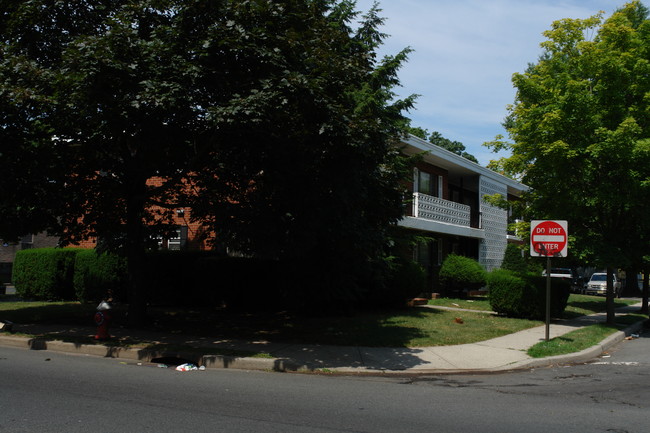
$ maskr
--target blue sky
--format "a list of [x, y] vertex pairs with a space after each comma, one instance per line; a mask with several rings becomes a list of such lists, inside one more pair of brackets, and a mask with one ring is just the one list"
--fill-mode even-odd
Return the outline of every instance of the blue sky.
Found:
[[[395, 54], [407, 46], [414, 49], [399, 75], [402, 83], [399, 95], [419, 94], [417, 105], [409, 114], [413, 125], [440, 132], [444, 137], [462, 142], [470, 153], [476, 156], [482, 166], [499, 157], [481, 144], [500, 134], [505, 135], [501, 124], [507, 113], [507, 105], [514, 102], [515, 92], [511, 82], [512, 73], [524, 71], [528, 64], [536, 61], [541, 51], [539, 45], [544, 39], [542, 32], [549, 29], [553, 21], [564, 18], [587, 18], [601, 11], [607, 16], [624, 4], [626, 0], [378, 0], [382, 15], [386, 20], [382, 31], [389, 35], [380, 54]], [[357, 9], [364, 12], [370, 9], [375, 0], [357, 0]]]

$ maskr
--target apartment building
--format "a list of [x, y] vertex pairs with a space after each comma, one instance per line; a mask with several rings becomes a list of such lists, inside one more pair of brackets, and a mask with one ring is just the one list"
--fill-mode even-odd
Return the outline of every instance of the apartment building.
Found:
[[500, 267], [507, 243], [520, 240], [508, 233], [509, 211], [490, 204], [483, 199], [486, 195], [499, 194], [510, 201], [518, 199], [527, 188], [526, 186], [415, 136], [411, 135], [402, 142], [408, 155], [422, 155], [422, 159], [413, 170], [413, 180], [409, 190], [412, 195], [406, 214], [398, 225], [416, 232], [431, 241], [419, 243], [412, 253], [414, 257], [431, 275], [435, 275], [447, 254], [455, 253], [476, 259], [487, 271]]
[[[516, 200], [527, 187], [462, 157], [411, 135], [403, 140], [404, 152], [410, 155], [422, 155], [421, 161], [414, 167], [412, 183], [408, 187], [411, 195], [407, 198], [408, 202], [406, 215], [398, 224], [431, 240], [420, 244], [413, 250], [413, 256], [428, 272], [433, 279], [445, 257], [452, 252], [477, 259], [488, 271], [500, 266], [508, 242], [517, 240], [508, 233], [508, 211], [491, 205], [483, 200], [484, 195], [500, 194], [510, 200]], [[175, 211], [176, 235], [168, 239], [158, 239], [158, 247], [166, 249], [204, 249], [209, 247], [205, 240], [211, 236], [202, 230], [199, 224], [189, 222], [190, 209], [179, 208]], [[0, 243], [0, 277], [4, 283], [10, 278], [11, 266], [16, 252], [21, 249], [55, 246], [58, 239], [41, 234], [25, 236], [20, 243]], [[96, 239], [87, 239], [79, 247], [92, 248], [96, 247]], [[156, 178], [150, 181], [156, 183]]]

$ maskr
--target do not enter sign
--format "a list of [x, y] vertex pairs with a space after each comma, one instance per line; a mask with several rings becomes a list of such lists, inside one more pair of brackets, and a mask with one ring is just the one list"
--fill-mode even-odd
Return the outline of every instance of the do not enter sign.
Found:
[[531, 256], [560, 257], [566, 257], [568, 252], [567, 243], [568, 238], [567, 221], [559, 221], [548, 220], [544, 221], [531, 221], [531, 227], [530, 252]]

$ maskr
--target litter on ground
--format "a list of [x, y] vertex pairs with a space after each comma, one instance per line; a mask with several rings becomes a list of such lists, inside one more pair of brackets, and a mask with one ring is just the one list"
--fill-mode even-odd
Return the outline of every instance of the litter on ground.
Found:
[[198, 368], [196, 365], [188, 363], [186, 363], [184, 364], [178, 365], [176, 368], [177, 371], [189, 371], [198, 370]]

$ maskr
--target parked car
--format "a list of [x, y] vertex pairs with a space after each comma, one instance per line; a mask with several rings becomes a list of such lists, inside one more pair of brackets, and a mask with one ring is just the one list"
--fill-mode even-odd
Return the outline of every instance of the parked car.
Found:
[[[551, 268], [551, 278], [556, 278], [568, 281], [570, 282], [572, 291], [577, 293], [581, 293], [584, 288], [584, 282], [582, 278], [578, 274], [576, 271], [570, 268]], [[543, 276], [546, 276], [546, 272], [545, 269], [542, 273]]]
[[[585, 290], [585, 294], [602, 295], [606, 295], [607, 279], [607, 274], [603, 272], [599, 272], [593, 274], [588, 282]], [[615, 274], [613, 276], [614, 293], [616, 297], [620, 297], [621, 291], [621, 282]]]

